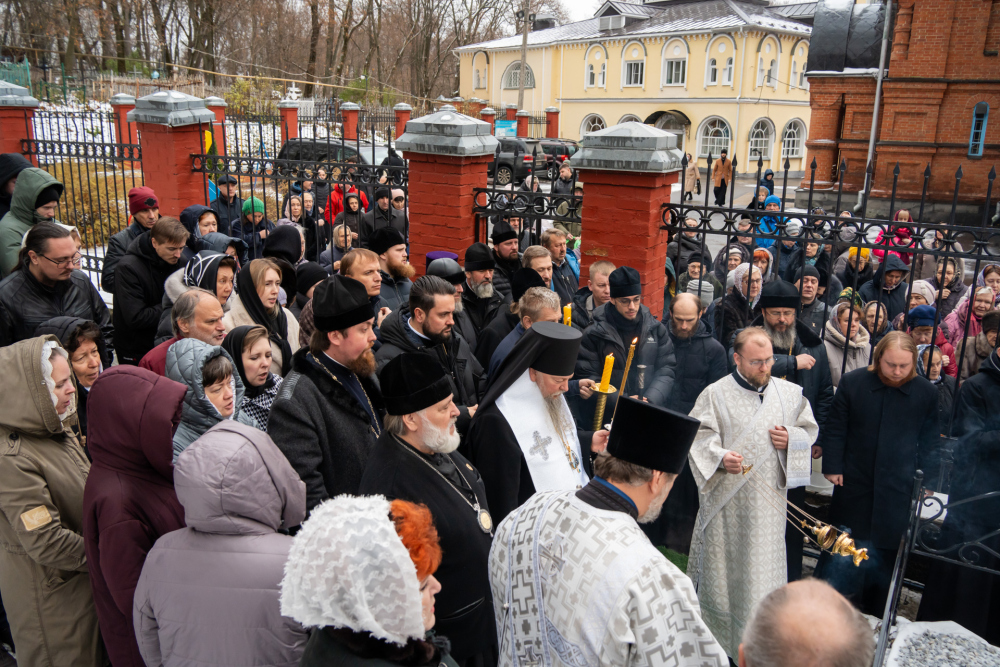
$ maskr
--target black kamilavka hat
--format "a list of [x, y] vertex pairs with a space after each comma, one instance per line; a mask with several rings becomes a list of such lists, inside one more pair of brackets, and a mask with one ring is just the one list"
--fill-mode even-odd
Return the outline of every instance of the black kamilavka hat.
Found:
[[314, 321], [317, 330], [326, 332], [343, 330], [376, 317], [365, 287], [361, 282], [338, 274], [316, 286], [313, 299]]
[[528, 367], [536, 371], [550, 375], [561, 376], [574, 375], [576, 363], [582, 339], [582, 333], [578, 330], [560, 323], [552, 322], [539, 322], [532, 325], [530, 331], [534, 332], [533, 337], [545, 339], [533, 361], [529, 362]]
[[689, 416], [628, 397], [619, 397], [606, 451], [616, 458], [647, 468], [667, 473], [680, 474], [688, 458], [688, 453], [700, 426], [700, 421]]
[[513, 273], [510, 280], [512, 295], [512, 301], [517, 303], [527, 290], [533, 287], [546, 287], [544, 281], [538, 273], [538, 272], [530, 268], [522, 268]]
[[418, 412], [443, 400], [454, 393], [452, 383], [441, 365], [427, 354], [413, 352], [400, 354], [388, 362], [378, 374], [381, 390], [385, 405], [388, 414], [399, 416]]
[[610, 296], [613, 298], [637, 296], [641, 295], [641, 278], [639, 273], [636, 269], [626, 266], [617, 267], [609, 276]]

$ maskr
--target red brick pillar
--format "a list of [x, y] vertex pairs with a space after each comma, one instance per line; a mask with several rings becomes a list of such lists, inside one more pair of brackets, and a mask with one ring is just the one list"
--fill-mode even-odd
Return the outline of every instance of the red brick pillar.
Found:
[[485, 101], [478, 98], [471, 98], [468, 105], [469, 109], [468, 115], [472, 117], [478, 117], [480, 113], [486, 105]]
[[528, 127], [529, 123], [530, 113], [524, 110], [519, 110], [516, 114], [515, 118], [517, 123], [516, 130], [516, 136], [521, 137], [529, 137], [529, 131]]
[[505, 108], [505, 120], [516, 120], [517, 106], [513, 104], [507, 104]]
[[545, 109], [546, 117], [546, 138], [559, 138], [559, 122], [560, 112], [557, 107], [549, 107]]
[[177, 216], [187, 205], [205, 200], [205, 185], [204, 174], [192, 172], [192, 154], [204, 153], [203, 132], [215, 119], [215, 114], [207, 109], [201, 99], [175, 91], [160, 91], [137, 100], [135, 109], [127, 114], [127, 121], [136, 123], [143, 160], [143, 174], [145, 185], [152, 188], [157, 195], [161, 214]]
[[[135, 145], [139, 143], [138, 134], [135, 125], [127, 121], [127, 114], [135, 108], [135, 98], [127, 94], [120, 93], [113, 96], [110, 101], [114, 121], [116, 142], [120, 144], [128, 144]], [[125, 166], [134, 169], [139, 167], [141, 163], [129, 161]], [[131, 149], [122, 149], [121, 152], [129, 156]]]
[[289, 140], [298, 137], [298, 102], [294, 100], [282, 100], [277, 104], [279, 111], [280, 117], [282, 145]]
[[495, 130], [496, 111], [489, 107], [487, 107], [480, 111], [480, 117], [483, 121], [488, 123], [490, 126], [490, 134], [494, 134]]
[[394, 137], [397, 139], [405, 133], [405, 129], [406, 123], [411, 119], [412, 109], [411, 105], [404, 103], [399, 103], [394, 106], [393, 109], [395, 116], [395, 120]]
[[582, 237], [581, 286], [593, 261], [608, 259], [618, 267], [628, 265], [641, 273], [642, 301], [658, 319], [662, 316], [663, 307], [664, 271], [668, 233], [662, 230], [661, 205], [670, 202], [671, 185], [678, 182], [683, 154], [676, 146], [676, 135], [650, 126], [630, 123], [611, 127], [584, 137], [582, 147], [572, 159], [575, 169], [584, 171], [586, 185], [583, 204], [584, 215]]
[[[222, 98], [212, 96], [204, 99], [205, 106], [216, 115], [216, 120], [215, 125], [220, 126], [220, 132], [225, 123], [226, 117], [226, 109], [228, 105]], [[221, 145], [221, 138], [219, 142]]]
[[[836, 187], [836, 175], [838, 156], [838, 134], [843, 94], [834, 88], [843, 84], [840, 78], [812, 78], [810, 82], [810, 98], [811, 114], [806, 144], [807, 154], [802, 164], [811, 164], [811, 158], [815, 158], [817, 165], [814, 189], [830, 189]], [[811, 169], [807, 167], [800, 187], [809, 190], [811, 177]]]
[[[34, 140], [33, 119], [35, 110], [39, 105], [38, 100], [33, 97], [28, 89], [11, 83], [0, 81], [0, 153], [23, 153], [21, 139]], [[32, 162], [37, 165], [37, 158], [31, 157]]]
[[342, 117], [343, 136], [345, 140], [357, 140], [358, 120], [360, 106], [354, 103], [347, 102], [340, 105], [340, 110]]
[[408, 122], [405, 133], [397, 140], [397, 147], [408, 162], [408, 200], [410, 211], [410, 262], [421, 274], [427, 253], [434, 250], [446, 250], [463, 256], [467, 248], [475, 241], [476, 217], [473, 211], [473, 188], [487, 186], [487, 163], [491, 161], [498, 142], [490, 133], [490, 124], [458, 113], [451, 109], [443, 109], [426, 116]]

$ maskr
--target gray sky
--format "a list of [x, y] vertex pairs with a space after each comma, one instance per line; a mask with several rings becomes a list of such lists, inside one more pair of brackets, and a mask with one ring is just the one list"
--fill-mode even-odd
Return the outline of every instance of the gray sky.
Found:
[[603, 5], [603, 0], [565, 0], [564, 3], [569, 15], [573, 21], [577, 21], [592, 18], [593, 14], [602, 3]]

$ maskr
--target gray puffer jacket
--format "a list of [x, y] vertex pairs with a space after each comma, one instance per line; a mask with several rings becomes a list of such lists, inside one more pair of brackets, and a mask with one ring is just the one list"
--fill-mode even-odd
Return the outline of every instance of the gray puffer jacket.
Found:
[[261, 431], [228, 420], [215, 426], [184, 451], [174, 465], [174, 483], [178, 499], [184, 508], [186, 527], [159, 537], [146, 559], [134, 595], [133, 618], [139, 649], [147, 667], [256, 666], [297, 666], [309, 635], [297, 622], [280, 615], [279, 587], [292, 538], [276, 531], [299, 525], [305, 516], [305, 485], [271, 439]]
[[[232, 364], [232, 359], [222, 347], [213, 346], [196, 339], [188, 338], [177, 342], [168, 349], [166, 359], [166, 372], [169, 379], [185, 384], [188, 388], [185, 396], [181, 422], [178, 426], [173, 438], [174, 461], [192, 443], [205, 432], [224, 419], [205, 394], [202, 371], [206, 363], [218, 356], [225, 356]], [[233, 382], [234, 386], [234, 413], [230, 419], [258, 429], [258, 426], [252, 418], [240, 409], [244, 393], [244, 387], [234, 364]]]

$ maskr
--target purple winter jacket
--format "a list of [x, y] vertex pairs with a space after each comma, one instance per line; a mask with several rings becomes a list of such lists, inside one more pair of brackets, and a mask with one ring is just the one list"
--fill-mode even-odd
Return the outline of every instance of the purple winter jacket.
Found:
[[261, 666], [297, 666], [308, 638], [307, 630], [291, 619], [280, 616], [279, 587], [292, 538], [275, 531], [299, 525], [305, 516], [305, 485], [267, 434], [247, 425], [227, 420], [215, 425], [185, 450], [174, 463], [174, 484], [179, 501], [184, 508], [187, 527], [162, 536], [148, 554], [135, 592], [133, 613], [136, 636], [146, 667]]

